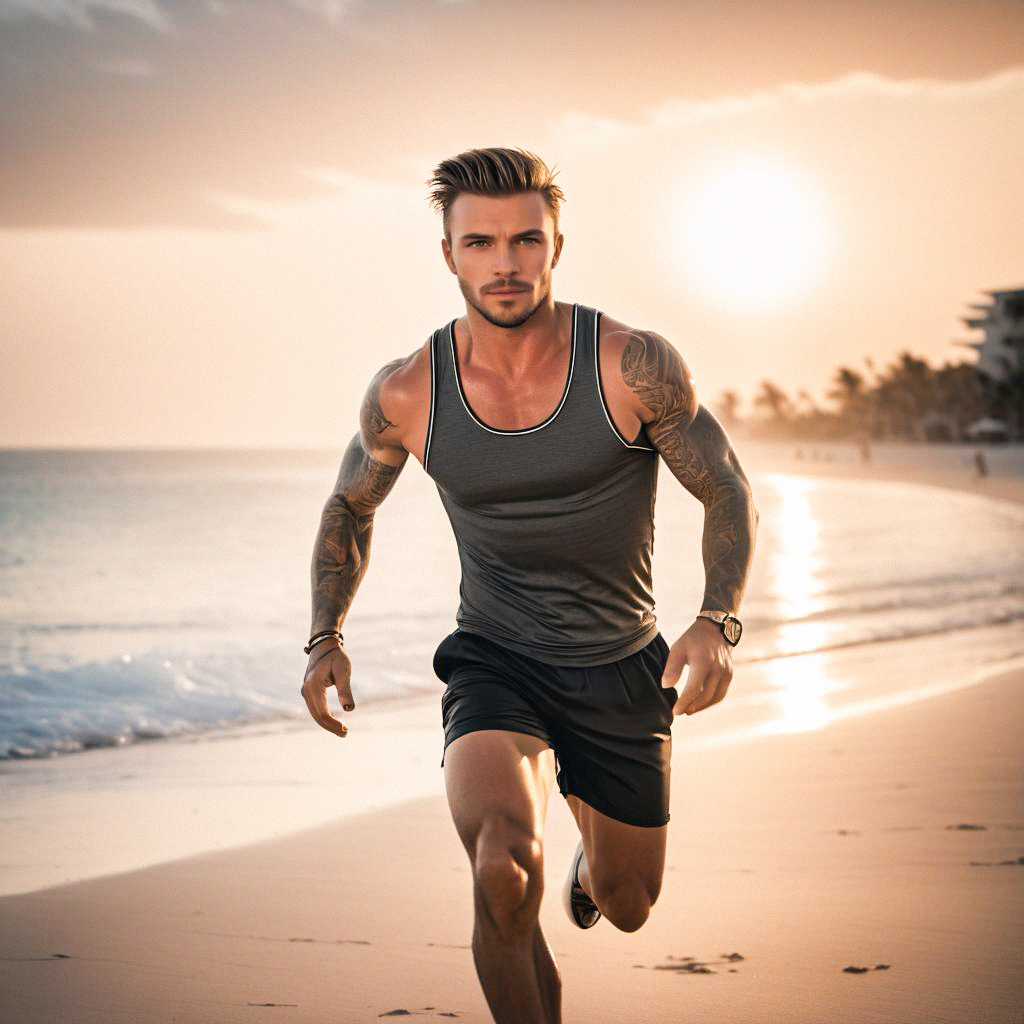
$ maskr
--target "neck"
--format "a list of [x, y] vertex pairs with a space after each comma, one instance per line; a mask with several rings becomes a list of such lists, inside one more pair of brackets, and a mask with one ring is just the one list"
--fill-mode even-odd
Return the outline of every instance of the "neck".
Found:
[[507, 375], [514, 375], [543, 360], [559, 349], [568, 335], [566, 324], [570, 323], [571, 313], [565, 303], [556, 303], [549, 293], [547, 298], [525, 322], [518, 326], [505, 328], [493, 324], [467, 303], [467, 317], [456, 325], [456, 333], [465, 340], [465, 351], [467, 358]]

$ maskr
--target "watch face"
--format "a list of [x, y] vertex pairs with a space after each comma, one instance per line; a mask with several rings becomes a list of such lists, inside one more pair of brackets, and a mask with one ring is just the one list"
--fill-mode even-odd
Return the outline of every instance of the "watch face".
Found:
[[722, 624], [722, 628], [726, 638], [732, 645], [736, 645], [740, 639], [742, 632], [742, 625], [739, 620], [731, 616], [724, 620]]

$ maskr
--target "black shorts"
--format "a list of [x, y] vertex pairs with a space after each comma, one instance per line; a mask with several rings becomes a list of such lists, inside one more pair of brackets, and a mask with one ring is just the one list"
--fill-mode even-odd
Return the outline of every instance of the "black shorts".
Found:
[[659, 632], [646, 647], [618, 661], [597, 666], [579, 667], [553, 666], [514, 652], [482, 636], [458, 629], [441, 642], [433, 658], [434, 671], [447, 685], [441, 701], [446, 747], [465, 733], [485, 729], [502, 729], [541, 737], [555, 752], [559, 788], [564, 797], [573, 794], [602, 813], [627, 824], [655, 827], [668, 823], [673, 707], [678, 697], [677, 689], [659, 685], [670, 647]]

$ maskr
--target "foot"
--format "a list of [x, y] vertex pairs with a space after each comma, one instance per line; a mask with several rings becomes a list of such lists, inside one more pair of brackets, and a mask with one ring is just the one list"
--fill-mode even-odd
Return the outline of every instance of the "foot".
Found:
[[601, 912], [579, 883], [579, 868], [584, 852], [582, 838], [577, 847], [563, 891], [563, 903], [570, 918], [581, 930], [593, 927], [601, 918]]

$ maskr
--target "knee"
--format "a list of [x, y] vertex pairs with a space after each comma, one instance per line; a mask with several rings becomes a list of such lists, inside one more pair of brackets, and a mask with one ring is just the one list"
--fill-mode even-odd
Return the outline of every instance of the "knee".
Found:
[[526, 934], [532, 931], [538, 915], [543, 885], [541, 841], [536, 837], [519, 833], [514, 828], [484, 828], [478, 840], [473, 866], [473, 875], [478, 911], [494, 929], [503, 934]]
[[634, 877], [627, 877], [615, 881], [599, 889], [593, 897], [603, 915], [617, 928], [625, 932], [633, 932], [639, 929], [648, 919], [652, 907], [657, 898], [658, 892], [653, 890], [641, 879]]

